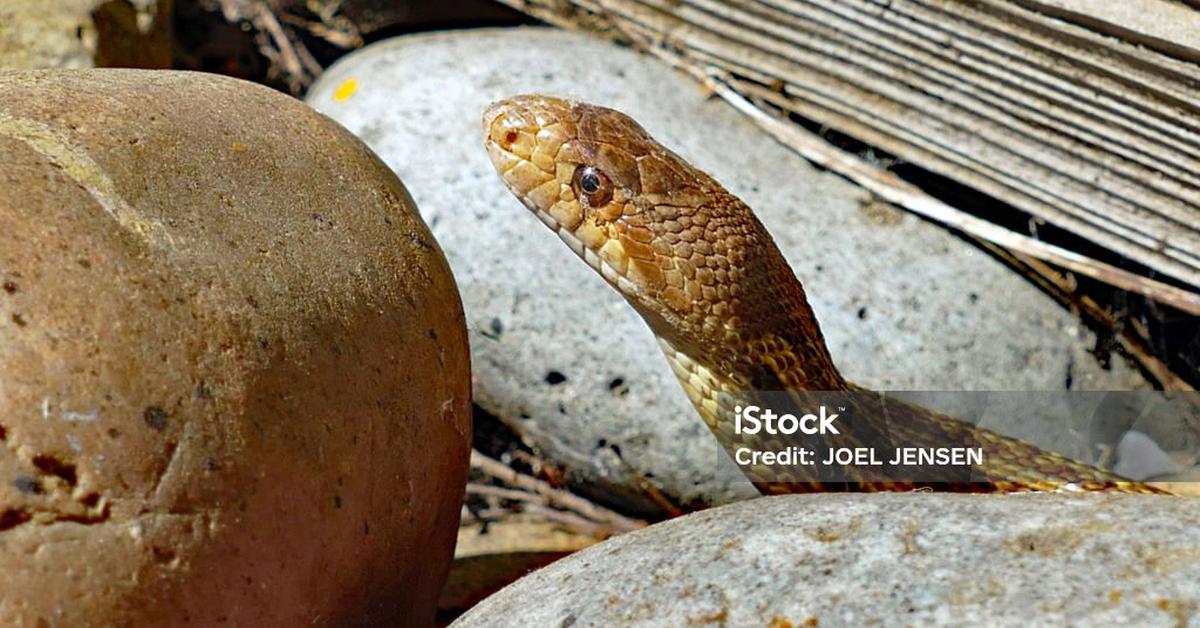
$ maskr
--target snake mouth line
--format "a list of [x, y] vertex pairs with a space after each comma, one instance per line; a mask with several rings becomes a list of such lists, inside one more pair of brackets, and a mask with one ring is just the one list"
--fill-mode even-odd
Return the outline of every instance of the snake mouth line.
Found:
[[595, 251], [588, 247], [571, 231], [563, 226], [552, 216], [544, 210], [534, 207], [529, 207], [533, 213], [563, 241], [574, 253], [585, 261], [588, 265], [601, 274], [604, 279], [614, 286], [624, 294], [632, 296], [638, 294], [638, 287]]

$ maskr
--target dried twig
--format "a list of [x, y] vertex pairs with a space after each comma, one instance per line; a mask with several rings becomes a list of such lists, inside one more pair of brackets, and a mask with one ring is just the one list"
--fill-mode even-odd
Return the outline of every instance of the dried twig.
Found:
[[295, 27], [301, 28], [333, 45], [343, 49], [355, 48], [364, 44], [361, 31], [353, 21], [340, 14], [341, 1], [325, 2], [314, 0], [308, 0], [305, 5], [307, 12], [316, 18], [315, 20], [305, 17], [284, 12], [278, 16], [281, 22]]
[[[302, 43], [294, 42], [279, 21], [274, 12], [264, 1], [255, 3], [256, 11], [251, 21], [258, 30], [268, 35], [277, 54], [276, 59], [288, 81], [290, 87], [295, 91], [309, 83], [322, 69], [304, 47]], [[297, 51], [303, 49], [305, 54]]]
[[282, 23], [269, 2], [262, 0], [220, 0], [222, 11], [228, 21], [246, 21], [254, 27], [260, 52], [271, 62], [273, 71], [283, 78], [292, 92], [298, 94], [323, 72], [323, 68], [303, 43]]
[[466, 493], [484, 496], [489, 496], [512, 500], [546, 504], [549, 500], [544, 496], [524, 491], [494, 486], [472, 482], [466, 484]]
[[623, 458], [619, 451], [613, 451], [617, 458], [624, 468], [627, 477], [633, 482], [670, 518], [674, 518], [687, 514], [687, 510], [676, 503], [656, 486], [640, 471]]
[[[610, 534], [630, 531], [644, 527], [646, 522], [626, 517], [569, 492], [555, 488], [547, 482], [519, 472], [474, 450], [471, 454], [471, 467], [508, 485], [524, 491], [523, 495], [531, 494], [541, 499], [526, 497], [516, 497], [516, 493], [511, 493], [491, 486], [488, 490], [477, 490], [478, 494], [527, 501], [526, 510], [540, 512], [544, 508], [552, 506], [566, 512], [556, 520], [577, 521], [576, 517], [591, 521], [591, 525], [602, 524], [608, 528]], [[482, 485], [473, 485], [478, 489]]]
[[1194, 387], [1174, 373], [1164, 362], [1154, 355], [1135, 325], [1132, 329], [1089, 297], [1076, 293], [1077, 285], [1073, 277], [1060, 273], [1041, 261], [1029, 256], [1011, 252], [999, 246], [981, 239], [976, 239], [977, 243], [1019, 270], [1062, 303], [1074, 309], [1079, 314], [1095, 322], [1115, 337], [1121, 350], [1136, 362], [1167, 391], [1195, 391]]
[[546, 506], [535, 504], [530, 504], [524, 509], [528, 512], [537, 514], [546, 520], [561, 524], [582, 533], [601, 539], [612, 536], [616, 533], [624, 532], [629, 530], [614, 530], [611, 526], [599, 524], [569, 511], [558, 510]]

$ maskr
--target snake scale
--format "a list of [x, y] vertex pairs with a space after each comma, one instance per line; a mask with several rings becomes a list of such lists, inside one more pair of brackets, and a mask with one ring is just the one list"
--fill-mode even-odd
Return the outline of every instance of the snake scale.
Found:
[[[801, 284], [753, 210], [710, 177], [655, 141], [641, 126], [620, 111], [541, 95], [521, 95], [494, 103], [483, 114], [485, 145], [493, 164], [510, 191], [627, 300], [650, 327], [690, 401], [723, 445], [749, 442], [746, 436], [732, 434], [733, 405], [753, 402], [758, 390], [789, 391], [801, 408], [809, 391], [863, 391], [844, 379], [833, 362]], [[979, 492], [1051, 490], [1154, 492], [1158, 490], [913, 404], [898, 404], [885, 409], [857, 407], [852, 423], [843, 425], [841, 442], [866, 443], [887, 439], [926, 445], [950, 442], [981, 448], [985, 456], [964, 475], [933, 482], [906, 481], [861, 470], [834, 477], [805, 467], [742, 468], [762, 493], [850, 490], [871, 491], [919, 488]], [[780, 446], [760, 439], [756, 446]]]

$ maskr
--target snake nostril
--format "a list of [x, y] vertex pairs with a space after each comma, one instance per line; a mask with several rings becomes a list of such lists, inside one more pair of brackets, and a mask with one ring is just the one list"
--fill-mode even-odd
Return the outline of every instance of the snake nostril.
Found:
[[514, 131], [508, 131], [504, 137], [504, 142], [506, 146], [511, 145], [516, 142], [519, 136], [518, 132]]

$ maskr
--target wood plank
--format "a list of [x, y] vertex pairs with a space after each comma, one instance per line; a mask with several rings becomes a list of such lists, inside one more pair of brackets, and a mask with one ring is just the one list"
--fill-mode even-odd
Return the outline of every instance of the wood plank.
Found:
[[1022, 5], [1061, 19], [1085, 25], [1091, 29], [1112, 34], [1128, 41], [1140, 42], [1149, 47], [1193, 61], [1200, 61], [1200, 14], [1195, 7], [1174, 0], [1066, 0], [1018, 0]]

